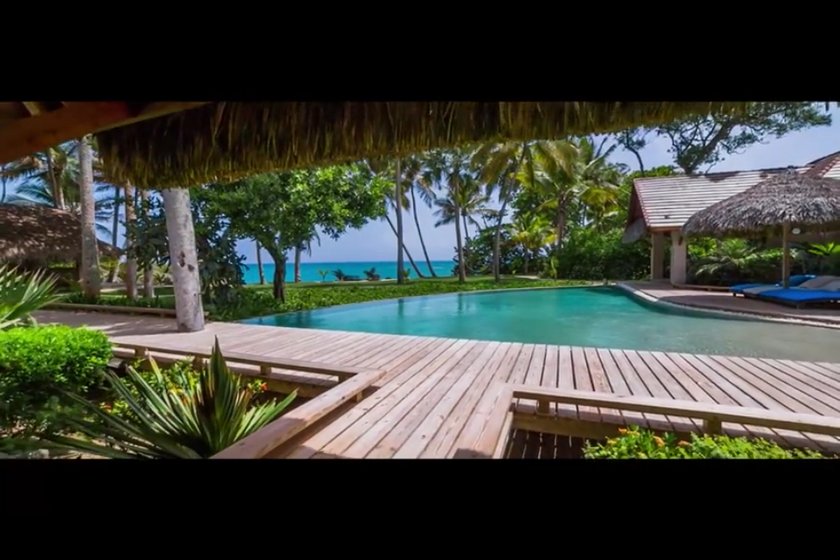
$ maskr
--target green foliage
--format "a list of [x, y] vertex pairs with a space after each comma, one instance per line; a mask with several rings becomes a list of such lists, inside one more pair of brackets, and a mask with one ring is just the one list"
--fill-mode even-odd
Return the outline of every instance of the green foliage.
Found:
[[723, 113], [701, 116], [690, 116], [653, 129], [639, 129], [624, 131], [617, 136], [619, 143], [638, 157], [641, 166], [640, 152], [647, 144], [647, 136], [651, 132], [670, 143], [669, 152], [673, 154], [675, 163], [686, 173], [700, 172], [703, 167], [710, 168], [732, 154], [738, 153], [770, 136], [778, 138], [788, 133], [815, 126], [825, 126], [831, 124], [831, 117], [821, 108], [821, 104], [810, 102], [756, 102], [750, 104], [747, 111]]
[[316, 272], [321, 276], [321, 280], [322, 282], [326, 281], [327, 274], [328, 276], [330, 272], [331, 271], [323, 269], [320, 269]]
[[560, 255], [556, 259], [557, 273], [561, 278], [598, 280], [639, 279], [646, 277], [650, 267], [649, 244], [645, 242], [640, 242], [629, 244], [622, 243], [623, 228], [616, 228], [603, 232], [591, 228], [576, 228], [571, 231]]
[[729, 239], [721, 241], [710, 239], [696, 239], [689, 244], [690, 273], [695, 283], [714, 285], [731, 285], [746, 282], [777, 282], [780, 277], [780, 269], [782, 253], [779, 249], [760, 249], [755, 243], [740, 239]]
[[335, 276], [336, 280], [340, 282], [345, 280], [347, 276], [341, 269], [337, 269], [333, 271], [333, 275]]
[[660, 437], [651, 431], [633, 426], [627, 429], [620, 429], [621, 436], [607, 439], [604, 443], [587, 442], [584, 448], [584, 457], [590, 459], [773, 459], [824, 458], [821, 454], [811, 450], [785, 449], [773, 442], [761, 439], [752, 439], [719, 435], [712, 436], [692, 434], [690, 441], [681, 440], [669, 432]]
[[14, 326], [31, 322], [31, 313], [55, 300], [54, 290], [55, 284], [55, 278], [47, 275], [43, 270], [29, 274], [24, 273], [15, 268], [4, 265], [0, 267], [0, 331]]
[[[489, 274], [492, 270], [492, 262], [495, 228], [490, 227], [479, 230], [464, 246], [465, 264], [468, 274]], [[500, 273], [505, 274], [512, 274], [516, 271], [522, 271], [523, 267], [524, 253], [520, 246], [512, 242], [511, 237], [508, 231], [502, 230], [500, 237]], [[456, 248], [455, 250], [453, 274], [457, 275], [458, 260]]]
[[812, 243], [804, 244], [803, 249], [803, 256], [804, 265], [808, 271], [817, 274], [840, 275], [840, 243], [832, 242], [820, 243]]
[[287, 251], [306, 243], [316, 235], [319, 229], [331, 237], [336, 238], [349, 228], [361, 228], [368, 220], [384, 215], [384, 197], [389, 188], [388, 182], [372, 174], [367, 166], [354, 164], [280, 173], [268, 173], [254, 176], [226, 185], [211, 185], [203, 192], [210, 211], [227, 220], [236, 236], [254, 239], [271, 255], [276, 267], [274, 293], [281, 301], [285, 296], [284, 277]]
[[195, 458], [210, 457], [263, 427], [278, 417], [296, 397], [296, 391], [281, 401], [273, 400], [257, 404], [253, 402], [254, 394], [246, 380], [228, 369], [217, 340], [209, 362], [196, 379], [187, 368], [172, 368], [168, 379], [151, 359], [152, 383], [130, 366], [125, 381], [111, 372], [106, 373], [109, 384], [130, 409], [130, 413], [116, 414], [78, 395], [67, 394], [92, 417], [68, 416], [63, 419], [66, 425], [85, 437], [76, 437], [50, 432], [43, 435], [44, 439], [61, 448], [82, 451], [113, 458]]
[[41, 414], [59, 402], [57, 390], [85, 392], [97, 385], [111, 356], [111, 346], [106, 336], [99, 331], [63, 326], [44, 326], [40, 327], [19, 327], [0, 332], [0, 425], [7, 427], [37, 420]]

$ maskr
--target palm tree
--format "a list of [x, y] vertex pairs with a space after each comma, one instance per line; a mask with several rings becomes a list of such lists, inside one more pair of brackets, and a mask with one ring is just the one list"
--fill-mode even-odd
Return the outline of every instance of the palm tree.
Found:
[[524, 213], [516, 216], [512, 224], [509, 224], [508, 229], [511, 236], [511, 240], [522, 247], [524, 256], [523, 273], [528, 275], [530, 259], [538, 255], [541, 249], [553, 243], [556, 234], [553, 230], [551, 223], [543, 217], [536, 213]]
[[404, 241], [403, 224], [402, 216], [404, 205], [401, 203], [404, 196], [404, 192], [402, 186], [402, 178], [400, 166], [400, 158], [395, 159], [395, 192], [394, 196], [397, 227], [397, 283], [401, 284], [405, 282], [404, 270], [403, 245]]
[[128, 233], [129, 228], [134, 224], [136, 217], [136, 206], [135, 191], [130, 183], [126, 183], [124, 188], [125, 208], [125, 220], [126, 230], [124, 251], [126, 255], [126, 274], [125, 279], [126, 291], [126, 295], [129, 300], [133, 300], [137, 298], [138, 291], [137, 288], [137, 262], [130, 251], [131, 239]]
[[264, 271], [261, 254], [261, 247], [259, 241], [255, 240], [257, 265], [258, 270], [259, 284], [264, 286], [265, 282], [265, 276]]
[[100, 294], [100, 276], [98, 252], [95, 224], [95, 203], [93, 183], [93, 157], [88, 137], [82, 137], [79, 142], [79, 192], [82, 233], [81, 244], [81, 282], [84, 295], [92, 299], [98, 298]]
[[456, 232], [456, 243], [458, 259], [458, 272], [459, 282], [466, 282], [466, 274], [461, 227], [463, 222], [468, 241], [467, 221], [478, 224], [473, 217], [474, 213], [485, 212], [486, 197], [481, 194], [478, 181], [470, 168], [468, 152], [464, 150], [452, 150], [447, 152], [437, 152], [430, 155], [430, 175], [436, 184], [446, 184], [445, 196], [436, 198], [434, 204], [439, 208], [435, 213], [438, 217], [435, 227], [454, 223]]
[[539, 152], [534, 155], [534, 163], [532, 169], [520, 169], [517, 178], [525, 187], [534, 190], [544, 201], [537, 210], [550, 210], [553, 214], [553, 223], [555, 230], [555, 254], [559, 257], [566, 231], [567, 221], [571, 208], [576, 205], [585, 206], [592, 208], [605, 208], [608, 201], [614, 201], [618, 193], [618, 174], [613, 166], [605, 161], [608, 153], [600, 153], [600, 147], [597, 151], [590, 140], [584, 138], [578, 142], [566, 141], [543, 143]]
[[317, 241], [320, 246], [320, 238], [316, 232], [313, 232], [309, 239], [302, 241], [295, 246], [294, 263], [294, 282], [297, 283], [301, 282], [301, 271], [300, 267], [301, 263], [301, 257], [302, 251], [306, 251], [310, 257], [312, 253], [312, 246], [311, 244], [313, 239]]
[[427, 207], [431, 208], [434, 200], [434, 182], [429, 180], [424, 171], [424, 163], [421, 157], [414, 156], [405, 160], [405, 168], [404, 175], [409, 183], [408, 189], [411, 197], [410, 205], [412, 210], [414, 220], [422, 250], [431, 276], [437, 277], [426, 247], [417, 212], [417, 193], [421, 200]]

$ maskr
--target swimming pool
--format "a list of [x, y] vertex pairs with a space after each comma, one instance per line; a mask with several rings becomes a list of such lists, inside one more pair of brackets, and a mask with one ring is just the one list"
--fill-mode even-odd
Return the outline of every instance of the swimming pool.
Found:
[[349, 305], [248, 319], [243, 323], [293, 327], [535, 343], [678, 352], [840, 362], [840, 330], [716, 316], [702, 311], [676, 310], [643, 302], [616, 287], [517, 290], [416, 297]]

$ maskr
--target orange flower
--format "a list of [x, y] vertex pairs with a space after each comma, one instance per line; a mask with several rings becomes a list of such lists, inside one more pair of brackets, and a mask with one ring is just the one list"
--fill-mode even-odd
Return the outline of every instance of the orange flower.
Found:
[[664, 440], [661, 437], [655, 436], [654, 435], [653, 439], [657, 446], [658, 447], [662, 448], [665, 444]]
[[266, 391], [268, 390], [268, 386], [267, 383], [263, 382], [264, 383], [261, 383], [259, 387], [261, 391]]
[[677, 443], [679, 444], [676, 444], [680, 447], [689, 447], [690, 445], [691, 444], [687, 441], [683, 440]]

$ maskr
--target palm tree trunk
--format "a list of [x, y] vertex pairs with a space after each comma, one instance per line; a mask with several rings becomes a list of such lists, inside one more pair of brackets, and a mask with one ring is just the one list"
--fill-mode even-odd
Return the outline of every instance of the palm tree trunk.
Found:
[[152, 265], [151, 264], [144, 267], [143, 282], [144, 286], [143, 287], [144, 298], [151, 299], [155, 298], [154, 273]]
[[[558, 203], [558, 208], [556, 218], [556, 232], [557, 240], [555, 250], [556, 257], [559, 259], [561, 253], [563, 236], [565, 232], [566, 212], [564, 201], [560, 200]], [[558, 266], [555, 274], [555, 278], [559, 278], [559, 266]]]
[[79, 153], [80, 179], [79, 188], [80, 192], [82, 236], [81, 240], [82, 258], [81, 283], [83, 292], [86, 297], [94, 299], [99, 297], [101, 285], [97, 242], [95, 224], [95, 202], [93, 182], [93, 159], [88, 137], [84, 137], [80, 140]]
[[287, 258], [286, 253], [277, 247], [273, 247], [265, 246], [274, 262], [275, 266], [272, 288], [274, 298], [282, 303], [285, 303], [285, 286], [286, 264]]
[[190, 204], [189, 192], [186, 188], [162, 189], [170, 258], [170, 274], [172, 278], [175, 302], [178, 331], [195, 332], [204, 330], [204, 312], [202, 303], [198, 261], [193, 220]]
[[[403, 244], [403, 250], [405, 255], [408, 259], [412, 267], [415, 271], [419, 278], [426, 278], [421, 271], [412, 257], [407, 247]], [[390, 217], [386, 213], [385, 218], [396, 237], [397, 231]]]
[[64, 197], [63, 187], [59, 184], [55, 175], [55, 171], [52, 156], [51, 147], [46, 150], [48, 174], [52, 190], [53, 200], [57, 209], [66, 209]]
[[259, 241], [255, 240], [256, 246], [256, 254], [258, 271], [259, 281], [260, 286], [265, 284], [265, 276], [264, 271], [261, 254], [261, 247]]
[[405, 280], [403, 270], [404, 272], [403, 238], [404, 240], [402, 213], [402, 196], [401, 183], [400, 162], [399, 158], [396, 159], [395, 182], [395, 205], [397, 229], [398, 246], [397, 255], [397, 283], [402, 284]]
[[459, 197], [457, 181], [453, 186], [453, 197], [452, 195], [455, 217], [456, 241], [458, 261], [458, 278], [460, 283], [464, 283], [466, 280], [466, 271], [461, 233], [461, 222], [459, 218], [461, 213], [458, 196]]
[[498, 282], [501, 280], [500, 269], [500, 241], [502, 225], [505, 212], [509, 197], [505, 196], [502, 202], [501, 208], [499, 212], [499, 217], [497, 221], [496, 228], [494, 235], [493, 258], [493, 267], [494, 281]]
[[428, 254], [422, 233], [417, 213], [417, 207], [414, 189], [413, 187], [410, 189], [412, 206], [413, 216], [416, 227], [423, 252], [431, 277], [437, 277]]
[[468, 230], [468, 224], [467, 215], [464, 213], [462, 216], [463, 225], [464, 229], [464, 238], [465, 244], [469, 244], [470, 238]]
[[301, 281], [301, 246], [297, 245], [295, 248], [294, 259], [294, 283], [300, 283]]
[[[118, 243], [119, 212], [120, 206], [120, 187], [115, 185], [114, 188], [114, 201], [112, 227], [112, 246], [116, 248]], [[118, 257], [110, 268], [108, 280], [110, 284], [116, 282], [118, 275], [120, 262]]]
[[126, 290], [126, 295], [129, 300], [133, 300], [137, 298], [137, 261], [130, 255], [131, 239], [128, 234], [129, 229], [136, 219], [133, 188], [128, 182], [124, 187], [126, 232], [125, 239], [125, 252], [127, 256], [126, 263], [126, 276], [125, 280]]
[[530, 251], [526, 248], [523, 252], [524, 263], [523, 264], [523, 274], [526, 275], [529, 273]]

